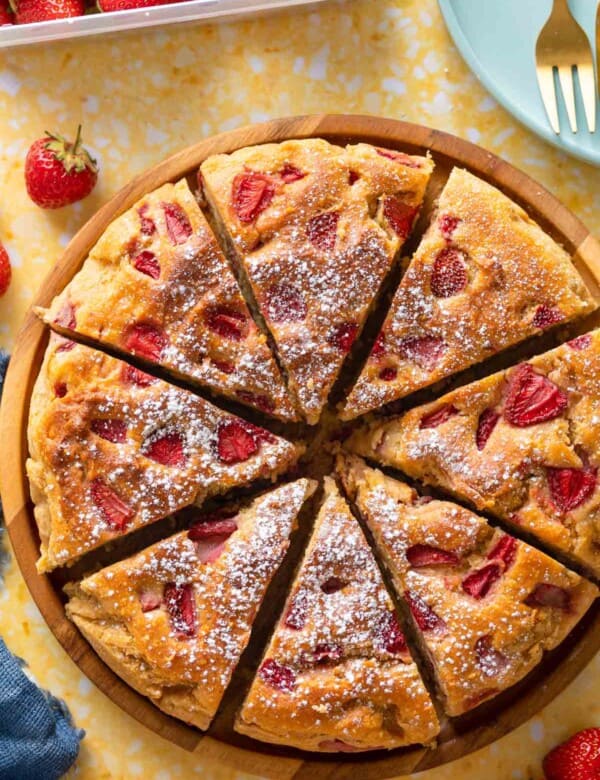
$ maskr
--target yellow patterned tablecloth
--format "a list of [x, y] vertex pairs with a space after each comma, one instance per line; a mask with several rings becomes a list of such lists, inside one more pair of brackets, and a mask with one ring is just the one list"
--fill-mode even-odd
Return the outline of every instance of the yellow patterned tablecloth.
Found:
[[[137, 173], [175, 151], [210, 134], [281, 115], [323, 112], [368, 113], [405, 119], [450, 131], [489, 148], [531, 174], [557, 195], [598, 234], [600, 230], [600, 171], [561, 154], [523, 129], [494, 102], [463, 63], [446, 32], [435, 0], [349, 0], [330, 3], [318, 10], [226, 25], [181, 27], [0, 53], [0, 238], [5, 242], [14, 263], [14, 279], [9, 292], [0, 302], [0, 346], [10, 349], [25, 311], [43, 277], [75, 231], [111, 195]], [[47, 630], [14, 563], [10, 565], [0, 597], [0, 632], [12, 650], [27, 659], [40, 682], [68, 701], [77, 723], [88, 731], [74, 775], [80, 778], [165, 780], [198, 776], [210, 780], [250, 778], [184, 752], [153, 735], [112, 704], [83, 677]], [[423, 780], [532, 780], [541, 776], [540, 761], [547, 749], [576, 729], [600, 722], [597, 690], [600, 679], [600, 656], [540, 715], [494, 745], [445, 768], [418, 775]], [[23, 161], [29, 144], [47, 128], [72, 134], [79, 121], [100, 164], [101, 174], [96, 192], [83, 203], [53, 214], [40, 211], [27, 199], [23, 182]]]

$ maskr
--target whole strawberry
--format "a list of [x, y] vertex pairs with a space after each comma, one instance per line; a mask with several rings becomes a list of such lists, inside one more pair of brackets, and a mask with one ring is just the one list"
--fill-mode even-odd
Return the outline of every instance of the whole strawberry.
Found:
[[600, 728], [590, 728], [579, 732], [547, 754], [543, 762], [543, 767], [547, 780], [600, 780]]
[[58, 134], [46, 133], [46, 137], [36, 140], [28, 151], [25, 164], [25, 181], [29, 196], [40, 208], [51, 209], [60, 208], [85, 198], [93, 189], [97, 181], [98, 171], [95, 161], [81, 144], [81, 126], [79, 126], [75, 142], [71, 143]]
[[176, 3], [181, 0], [97, 0], [97, 4], [100, 11], [104, 12], [119, 11], [132, 9], [143, 8], [159, 5]]
[[85, 4], [84, 0], [10, 0], [12, 6], [15, 13], [15, 20], [17, 24], [26, 24], [80, 16], [85, 13]]
[[0, 245], [0, 296], [4, 295], [9, 286], [11, 280], [12, 274], [10, 262], [8, 254], [1, 242]]
[[8, 0], [0, 0], [0, 26], [8, 25], [12, 25], [14, 23], [15, 19], [14, 15], [10, 6]]

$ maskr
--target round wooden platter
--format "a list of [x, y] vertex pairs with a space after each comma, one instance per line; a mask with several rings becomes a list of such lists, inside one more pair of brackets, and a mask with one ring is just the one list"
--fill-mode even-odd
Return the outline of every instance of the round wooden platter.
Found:
[[[27, 455], [26, 433], [31, 390], [40, 366], [48, 335], [47, 328], [30, 309], [16, 342], [5, 385], [0, 424], [4, 455], [0, 463], [0, 483], [8, 531], [20, 569], [34, 599], [52, 632], [81, 670], [120, 707], [161, 736], [190, 751], [202, 752], [235, 768], [268, 778], [379, 780], [439, 766], [485, 746], [520, 725], [547, 704], [582, 670], [600, 647], [600, 606], [595, 606], [567, 640], [520, 684], [470, 715], [445, 723], [436, 747], [429, 749], [418, 747], [384, 753], [331, 755], [304, 754], [222, 733], [205, 735], [166, 715], [132, 690], [103, 663], [64, 614], [64, 597], [53, 578], [36, 573], [39, 545], [24, 466]], [[80, 230], [46, 278], [34, 306], [47, 306], [79, 269], [88, 252], [112, 220], [148, 192], [165, 183], [194, 173], [205, 158], [216, 153], [227, 153], [244, 146], [293, 138], [322, 137], [339, 144], [362, 141], [418, 154], [431, 153], [437, 165], [424, 210], [425, 217], [452, 167], [457, 164], [488, 180], [523, 206], [533, 218], [573, 255], [575, 263], [594, 295], [600, 302], [600, 246], [581, 222], [565, 207], [533, 180], [489, 152], [455, 137], [422, 126], [367, 116], [318, 115], [283, 119], [247, 127], [206, 139], [167, 159], [131, 181]], [[586, 327], [598, 324], [598, 316], [587, 319]]]

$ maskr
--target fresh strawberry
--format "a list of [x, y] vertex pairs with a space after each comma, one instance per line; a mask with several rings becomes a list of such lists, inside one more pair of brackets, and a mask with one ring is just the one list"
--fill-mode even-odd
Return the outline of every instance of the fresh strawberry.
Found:
[[191, 237], [193, 230], [192, 226], [186, 214], [178, 204], [172, 203], [163, 203], [162, 206], [165, 218], [167, 233], [172, 244], [177, 245], [185, 243]]
[[15, 17], [13, 13], [10, 5], [9, 0], [0, 0], [0, 26], [11, 25], [15, 23]]
[[539, 583], [525, 600], [526, 605], [534, 607], [539, 606], [546, 606], [560, 609], [566, 611], [570, 610], [570, 594], [564, 588], [548, 583]]
[[568, 396], [564, 391], [546, 377], [537, 373], [530, 364], [524, 363], [515, 369], [509, 380], [503, 413], [506, 420], [516, 427], [525, 427], [554, 419], [562, 414], [568, 404]]
[[479, 418], [476, 434], [476, 445], [478, 450], [483, 450], [497, 423], [500, 418], [500, 414], [492, 409], [487, 408], [482, 412]]
[[246, 461], [259, 450], [259, 445], [248, 425], [239, 420], [231, 420], [221, 425], [218, 430], [217, 453], [221, 461], [229, 465]]
[[588, 467], [583, 469], [567, 468], [547, 468], [547, 475], [551, 498], [556, 507], [563, 513], [573, 510], [589, 499], [595, 490], [598, 470]]
[[107, 524], [116, 531], [123, 531], [135, 514], [110, 487], [100, 478], [95, 478], [90, 485], [90, 491], [93, 502], [98, 508]]
[[455, 565], [460, 562], [460, 558], [456, 553], [426, 544], [414, 544], [406, 550], [406, 557], [408, 561], [413, 568], [417, 568], [440, 565]]
[[320, 587], [323, 592], [327, 594], [331, 594], [336, 592], [344, 588], [347, 583], [339, 578], [335, 576], [331, 576], [321, 583]]
[[493, 647], [493, 637], [489, 634], [483, 636], [478, 639], [475, 645], [475, 652], [478, 666], [482, 669], [483, 673], [488, 676], [495, 676], [506, 667], [508, 660], [505, 655]]
[[173, 432], [153, 438], [147, 443], [143, 449], [143, 454], [148, 458], [163, 465], [173, 467], [184, 467], [186, 463], [183, 438], [179, 433]]
[[434, 633], [441, 634], [447, 632], [447, 627], [445, 621], [437, 615], [431, 607], [418, 595], [409, 591], [405, 591], [404, 595], [416, 623], [422, 632], [426, 632], [430, 631]]
[[445, 404], [433, 412], [425, 415], [421, 418], [419, 426], [420, 429], [424, 429], [435, 428], [444, 423], [452, 417], [458, 414], [458, 409], [451, 404]]
[[306, 303], [302, 294], [295, 286], [285, 283], [275, 283], [270, 286], [266, 293], [266, 312], [269, 319], [274, 322], [300, 321], [305, 319], [308, 311]]
[[265, 683], [282, 691], [287, 692], [291, 692], [295, 687], [296, 675], [292, 669], [281, 664], [273, 659], [266, 659], [262, 664], [259, 670], [259, 674]]
[[396, 379], [398, 373], [396, 368], [392, 367], [386, 367], [381, 370], [379, 374], [379, 378], [384, 381], [392, 381]]
[[543, 769], [547, 780], [600, 780], [600, 728], [588, 728], [577, 733], [548, 753], [543, 762]]
[[462, 588], [464, 592], [478, 600], [486, 596], [494, 583], [499, 580], [502, 574], [502, 568], [498, 563], [494, 562], [484, 566], [480, 569], [472, 572], [462, 581]]
[[388, 653], [396, 655], [406, 653], [408, 649], [404, 634], [398, 622], [396, 615], [392, 612], [387, 612], [384, 616], [378, 628], [378, 635], [383, 649]]
[[169, 583], [165, 585], [164, 594], [164, 600], [170, 619], [172, 629], [178, 639], [187, 639], [193, 637], [196, 632], [196, 608], [192, 584], [180, 585], [173, 583]]
[[441, 338], [427, 335], [419, 337], [408, 337], [401, 342], [399, 346], [399, 351], [401, 355], [407, 359], [412, 361], [425, 370], [431, 370], [439, 361], [445, 352], [446, 344]]
[[168, 343], [168, 338], [162, 329], [149, 323], [136, 323], [128, 328], [124, 335], [124, 345], [126, 349], [134, 354], [139, 355], [152, 361], [159, 360]]
[[110, 12], [127, 10], [150, 7], [158, 5], [171, 4], [180, 1], [178, 0], [97, 0], [98, 9], [102, 12]]
[[142, 250], [131, 259], [132, 264], [139, 272], [158, 280], [161, 271], [159, 262], [154, 253], [149, 250]]
[[248, 330], [247, 318], [244, 314], [229, 306], [220, 305], [209, 308], [204, 312], [203, 318], [207, 326], [213, 331], [225, 338], [234, 341], [241, 341], [246, 337]]
[[465, 253], [453, 247], [447, 247], [439, 252], [434, 262], [430, 283], [430, 288], [433, 295], [439, 298], [447, 298], [456, 295], [464, 289], [468, 280], [467, 274], [466, 257]]
[[342, 353], [347, 353], [351, 348], [356, 338], [359, 327], [357, 323], [351, 322], [347, 322], [341, 324], [335, 328], [333, 332], [328, 335], [328, 342]]
[[447, 241], [452, 241], [453, 234], [461, 220], [457, 217], [445, 213], [438, 218], [438, 225], [443, 237]]
[[[89, 195], [96, 184], [98, 173], [97, 165], [88, 152], [81, 144], [81, 126], [79, 126], [74, 144], [57, 134], [46, 133], [47, 137], [39, 139], [29, 148], [25, 163], [25, 179], [28, 195], [40, 208], [50, 209], [60, 208], [80, 200]], [[40, 5], [39, 0], [27, 0], [32, 6], [41, 7], [52, 0], [46, 0]], [[64, 6], [64, 0], [59, 0], [60, 7]], [[39, 21], [39, 19], [28, 19], [28, 21]], [[81, 2], [81, 14], [84, 6]], [[19, 11], [16, 17], [19, 23]]]
[[[15, 11], [15, 20], [17, 24], [25, 24], [81, 16], [85, 13], [85, 4], [84, 0], [15, 0], [12, 4]], [[43, 206], [45, 208], [51, 208], [53, 207]]]
[[[0, 296], [4, 295], [10, 284], [12, 276], [12, 271], [8, 254], [4, 246], [0, 242]], [[1, 16], [0, 18], [0, 24], [1, 22]]]
[[542, 304], [536, 310], [532, 322], [535, 328], [545, 329], [564, 320], [564, 316], [558, 308]]
[[126, 440], [127, 428], [125, 421], [117, 418], [113, 418], [103, 419], [100, 418], [92, 420], [91, 430], [100, 437], [114, 443], [121, 443]]
[[232, 202], [233, 208], [240, 221], [244, 223], [251, 223], [269, 206], [275, 193], [273, 182], [269, 176], [258, 172], [247, 171], [237, 175], [234, 179], [232, 185]]
[[384, 199], [383, 206], [383, 215], [393, 230], [401, 239], [405, 239], [409, 235], [418, 212], [418, 208], [410, 206], [398, 197], [394, 196], [389, 196]]
[[337, 235], [337, 226], [340, 215], [336, 212], [325, 212], [310, 219], [307, 225], [307, 235], [311, 243], [318, 249], [322, 251], [334, 251]]

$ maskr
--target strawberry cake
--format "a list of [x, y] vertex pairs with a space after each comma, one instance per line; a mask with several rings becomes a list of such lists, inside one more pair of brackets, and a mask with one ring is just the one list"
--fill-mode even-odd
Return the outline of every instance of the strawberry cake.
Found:
[[363, 144], [340, 148], [317, 138], [240, 149], [229, 155], [217, 155], [206, 160], [201, 167], [201, 178], [206, 197], [236, 258], [242, 276], [271, 335], [290, 389], [304, 418], [311, 424], [316, 423], [350, 348], [359, 335], [376, 297], [417, 217], [433, 167], [432, 160]]
[[55, 335], [51, 338], [31, 400], [28, 436], [30, 456], [27, 467], [41, 541], [41, 556], [37, 567], [43, 572], [64, 565], [104, 543], [160, 519], [185, 506], [202, 503], [208, 496], [222, 493], [260, 478], [271, 480], [294, 465], [302, 448], [226, 412], [190, 392], [160, 381], [113, 357]]
[[135, 355], [168, 371], [175, 376], [285, 420], [293, 420], [297, 416], [264, 335], [256, 326], [234, 276], [220, 247], [186, 181], [182, 180], [174, 184], [167, 184], [145, 196], [111, 224], [90, 252], [81, 269], [42, 315], [48, 323], [65, 333], [74, 332], [124, 353]]
[[407, 646], [393, 606], [372, 553], [358, 524], [332, 478], [325, 478], [325, 495], [310, 542], [281, 617], [236, 722], [236, 730], [257, 739], [313, 751], [348, 752], [391, 748], [418, 743], [432, 743], [439, 730], [435, 710]]
[[464, 170], [454, 168], [439, 198], [437, 210], [396, 292], [389, 312], [362, 371], [341, 409], [341, 419], [353, 419], [464, 369], [530, 336], [589, 312], [596, 306], [567, 253], [545, 233], [523, 210], [497, 189]]
[[599, 593], [594, 585], [537, 550], [488, 524], [484, 519], [456, 504], [419, 496], [414, 489], [367, 466], [358, 457], [340, 459], [339, 468], [344, 484], [369, 528], [397, 589], [404, 599], [412, 618], [419, 646], [433, 666], [437, 685], [447, 714], [456, 717], [512, 686], [539, 664], [544, 653], [557, 646], [584, 615]]
[[600, 330], [595, 330], [520, 365], [464, 386], [432, 402], [408, 411], [404, 416], [379, 422], [356, 432], [348, 443], [352, 450], [385, 465], [394, 466], [410, 476], [439, 487], [529, 533], [547, 545], [600, 575], [600, 487], [597, 476], [600, 465]]
[[218, 515], [199, 515], [190, 528], [150, 547], [130, 558], [103, 569], [66, 589], [70, 598], [67, 613], [104, 661], [133, 688], [150, 698], [160, 709], [201, 729], [209, 726], [240, 657], [249, 640], [253, 621], [271, 579], [281, 563], [302, 505], [315, 489], [316, 483], [302, 479], [275, 489], [258, 498], [247, 508], [235, 513], [225, 511]]

